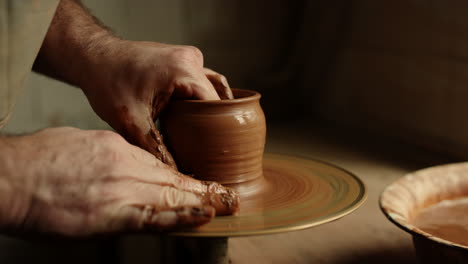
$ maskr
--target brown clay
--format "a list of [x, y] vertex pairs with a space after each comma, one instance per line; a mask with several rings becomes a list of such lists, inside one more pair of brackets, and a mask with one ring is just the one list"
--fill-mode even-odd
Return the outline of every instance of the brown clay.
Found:
[[261, 179], [263, 175], [262, 164], [266, 130], [264, 114], [259, 104], [260, 94], [252, 91], [233, 89], [235, 99], [216, 101], [188, 100], [173, 101], [167, 108], [161, 117], [161, 127], [165, 142], [175, 159], [179, 169], [183, 173], [192, 175], [197, 179], [209, 181], [215, 181], [228, 186], [235, 187], [239, 184]]

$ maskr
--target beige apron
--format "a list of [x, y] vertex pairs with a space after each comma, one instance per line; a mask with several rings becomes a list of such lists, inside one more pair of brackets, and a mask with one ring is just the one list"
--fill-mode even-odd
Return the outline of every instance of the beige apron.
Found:
[[17, 97], [23, 87], [28, 76], [54, 14], [56, 8], [58, 4], [59, 0], [0, 0], [0, 128], [5, 124], [11, 112]]

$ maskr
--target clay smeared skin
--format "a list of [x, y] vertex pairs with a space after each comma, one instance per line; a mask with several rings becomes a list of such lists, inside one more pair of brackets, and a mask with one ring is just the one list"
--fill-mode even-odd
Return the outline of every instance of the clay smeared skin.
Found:
[[172, 208], [171, 210], [161, 211], [155, 210], [154, 206], [148, 205], [143, 206], [135, 206], [143, 212], [144, 218], [141, 223], [139, 229], [158, 231], [158, 232], [163, 231], [179, 230], [188, 227], [200, 226], [209, 222], [214, 216], [215, 212], [214, 208], [209, 206], [193, 207], [188, 207]]
[[[200, 189], [197, 188], [190, 191], [196, 194], [200, 199], [205, 206], [212, 206], [216, 211], [216, 215], [220, 216], [223, 215], [230, 215], [234, 214], [238, 212], [240, 208], [240, 198], [238, 193], [231, 188], [227, 187], [215, 182], [209, 181], [200, 181], [202, 184]], [[175, 173], [180, 177], [192, 177], [178, 172]]]
[[[153, 148], [152, 154], [156, 156], [160, 160], [171, 167], [177, 170], [177, 166], [171, 154], [168, 150], [164, 143], [163, 138], [159, 132], [153, 124], [148, 136], [153, 139], [156, 144], [156, 148]], [[205, 68], [204, 70], [207, 77], [215, 89], [219, 97], [223, 100], [230, 99], [234, 99], [234, 97], [230, 87], [225, 77], [216, 72], [212, 71], [211, 69]], [[153, 117], [157, 117], [161, 111], [167, 104], [166, 102], [170, 101], [167, 93], [163, 99], [155, 97], [153, 104], [154, 106], [152, 115]]]
[[[214, 182], [202, 182], [203, 189], [193, 190], [191, 191], [200, 197], [202, 204], [212, 206], [216, 211], [216, 215], [227, 215], [236, 213], [239, 209], [239, 198], [236, 192], [231, 189]], [[190, 177], [177, 171], [177, 166], [171, 154], [164, 144], [162, 136], [157, 129], [153, 126], [150, 132], [144, 137], [137, 138], [141, 145], [148, 146], [147, 142], [155, 142], [158, 144], [152, 144], [148, 151], [168, 166], [167, 170], [174, 170], [174, 174], [179, 177]], [[179, 186], [171, 186], [175, 188]]]
[[225, 187], [218, 183], [214, 182], [202, 181], [203, 185], [206, 186], [206, 192], [201, 195], [204, 204], [213, 206], [216, 210], [216, 215], [230, 215], [235, 213], [239, 211], [240, 205], [240, 199], [238, 194], [233, 190], [231, 188]]
[[[204, 205], [212, 206], [216, 211], [216, 215], [231, 215], [239, 211], [239, 197], [237, 193], [231, 189], [223, 186], [215, 182], [202, 181], [204, 188], [200, 193], [196, 193]], [[157, 147], [153, 153], [157, 158], [173, 169], [177, 171], [177, 166], [172, 156], [164, 144], [162, 136], [157, 129], [153, 128], [150, 133], [151, 136], [157, 144]], [[175, 173], [180, 177], [190, 177], [181, 173]]]
[[152, 153], [155, 157], [171, 167], [176, 170], [177, 170], [177, 166], [172, 156], [163, 142], [163, 138], [159, 131], [154, 127], [153, 127], [150, 132], [148, 136], [152, 138], [157, 145], [157, 146]]
[[119, 111], [116, 115], [120, 117], [121, 120], [126, 120], [119, 126], [114, 126], [119, 133], [130, 143], [134, 145], [138, 146], [154, 155], [155, 157], [171, 167], [176, 170], [177, 170], [176, 164], [170, 152], [169, 152], [164, 144], [162, 136], [157, 129], [152, 119], [149, 118], [146, 122], [147, 126], [142, 126], [148, 129], [141, 129], [142, 125], [135, 124], [132, 119], [133, 119], [128, 107], [126, 106], [119, 107]]

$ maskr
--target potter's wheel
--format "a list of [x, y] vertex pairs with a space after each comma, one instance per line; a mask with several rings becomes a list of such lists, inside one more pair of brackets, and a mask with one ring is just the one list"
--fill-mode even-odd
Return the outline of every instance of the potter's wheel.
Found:
[[265, 154], [263, 168], [265, 181], [263, 190], [253, 194], [245, 195], [241, 194], [241, 210], [237, 215], [216, 217], [209, 223], [196, 229], [169, 234], [174, 236], [197, 237], [223, 237], [244, 236], [268, 234], [299, 230], [330, 222], [346, 215], [358, 208], [364, 201], [366, 197], [366, 190], [362, 181], [351, 173], [332, 165], [319, 161], [282, 155]]

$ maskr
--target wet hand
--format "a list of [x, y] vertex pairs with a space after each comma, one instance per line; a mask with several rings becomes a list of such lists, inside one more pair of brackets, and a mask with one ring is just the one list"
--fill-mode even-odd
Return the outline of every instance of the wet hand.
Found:
[[207, 223], [216, 214], [231, 214], [238, 209], [239, 202], [238, 197], [234, 192], [215, 183], [200, 182], [177, 172], [147, 152], [126, 142], [120, 135], [109, 131], [86, 131], [73, 128], [52, 128], [30, 135], [5, 139], [12, 150], [7, 159], [2, 159], [2, 172], [6, 185], [1, 184], [3, 200], [0, 204], [1, 227], [28, 233], [46, 233], [70, 236], [87, 236], [114, 232], [152, 230], [159, 231], [198, 226]]
[[155, 126], [154, 121], [170, 100], [174, 98], [212, 100], [227, 99], [232, 98], [232, 93], [225, 77], [209, 69], [203, 67], [203, 55], [196, 47], [169, 45], [151, 42], [139, 42], [119, 40], [112, 40], [100, 49], [96, 50], [96, 57], [89, 70], [89, 74], [81, 83], [82, 88], [96, 113], [107, 122], [131, 143], [148, 151], [167, 164], [175, 168], [175, 163], [165, 146]]

